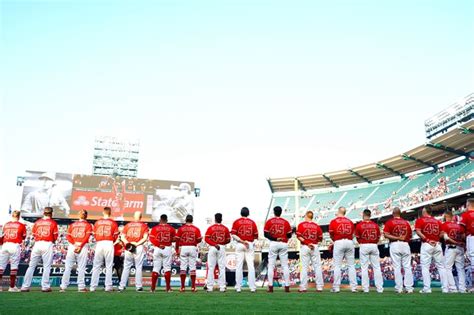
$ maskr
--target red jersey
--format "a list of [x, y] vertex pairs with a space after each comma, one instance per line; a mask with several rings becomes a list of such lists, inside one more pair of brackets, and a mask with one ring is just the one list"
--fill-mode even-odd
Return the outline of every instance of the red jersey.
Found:
[[119, 243], [114, 244], [114, 256], [118, 256], [118, 257], [122, 256], [122, 255], [124, 252], [124, 247], [122, 242], [117, 242]]
[[215, 224], [210, 226], [207, 230], [205, 236], [205, 241], [211, 246], [221, 245], [225, 245], [229, 243], [230, 241], [230, 233], [228, 228], [221, 224], [217, 223]]
[[176, 237], [178, 244], [178, 246], [196, 246], [201, 242], [202, 238], [200, 230], [195, 226], [191, 224], [185, 224], [179, 228], [177, 232]]
[[97, 220], [94, 225], [94, 235], [97, 242], [102, 241], [112, 241], [116, 240], [117, 237], [119, 232], [117, 223], [112, 219], [110, 218], [103, 218], [98, 220]]
[[124, 228], [122, 233], [125, 235], [125, 239], [129, 242], [137, 242], [144, 238], [144, 235], [149, 232], [147, 231], [149, 230], [147, 224], [143, 222], [128, 222], [130, 223], [126, 224]]
[[258, 230], [256, 225], [254, 221], [248, 218], [244, 217], [238, 219], [234, 222], [232, 226], [231, 233], [237, 236], [242, 240], [245, 241], [252, 242], [256, 239], [258, 239]]
[[410, 225], [409, 222], [401, 218], [395, 217], [386, 222], [384, 228], [384, 232], [397, 237], [403, 237], [404, 241], [408, 242], [411, 240], [412, 236], [412, 230]]
[[442, 231], [446, 233], [449, 237], [450, 238], [458, 242], [463, 242], [464, 240], [464, 236], [465, 230], [463, 226], [462, 225], [455, 222], [444, 222], [442, 225]]
[[355, 230], [355, 235], [359, 244], [376, 244], [379, 242], [381, 234], [379, 226], [374, 222], [372, 221], [361, 221], [356, 225]]
[[8, 242], [13, 243], [21, 244], [22, 242], [26, 237], [26, 228], [24, 224], [17, 221], [11, 221], [7, 223], [6, 223], [3, 228], [3, 242], [6, 243]]
[[329, 227], [329, 232], [331, 237], [333, 241], [344, 239], [352, 240], [353, 239], [354, 229], [354, 225], [352, 221], [345, 217], [337, 217], [331, 221]]
[[474, 209], [470, 209], [466, 211], [461, 215], [461, 222], [460, 222], [465, 228], [466, 234], [469, 235], [474, 235]]
[[84, 220], [79, 220], [69, 225], [67, 233], [67, 239], [69, 243], [74, 245], [77, 244], [81, 244], [79, 245], [82, 249], [83, 246], [89, 242], [90, 237], [92, 233], [92, 228], [91, 224]]
[[149, 238], [151, 243], [155, 246], [157, 247], [164, 246], [171, 246], [171, 245], [175, 238], [176, 232], [176, 231], [171, 225], [167, 224], [159, 224], [155, 226], [151, 229], [151, 230]]
[[35, 241], [41, 241], [52, 242], [56, 241], [56, 240], [58, 236], [58, 228], [57, 224], [53, 219], [49, 218], [42, 218], [38, 220], [37, 220], [34, 225], [32, 231]]
[[288, 242], [288, 239], [287, 234], [291, 233], [292, 229], [288, 221], [280, 217], [273, 217], [267, 221], [264, 227], [264, 232], [265, 232], [269, 233], [272, 238], [277, 239], [281, 239], [282, 242]]
[[310, 221], [303, 221], [298, 225], [297, 229], [296, 234], [299, 238], [303, 238], [304, 240], [301, 244], [308, 245], [316, 245], [322, 240], [323, 234], [322, 230], [319, 225], [314, 222]]
[[437, 242], [440, 241], [440, 235], [442, 231], [442, 225], [440, 221], [431, 216], [426, 216], [420, 218], [416, 220], [415, 225], [415, 229], [419, 229], [424, 235], [426, 239], [421, 241], [424, 241], [422, 242], [429, 241], [433, 241]]

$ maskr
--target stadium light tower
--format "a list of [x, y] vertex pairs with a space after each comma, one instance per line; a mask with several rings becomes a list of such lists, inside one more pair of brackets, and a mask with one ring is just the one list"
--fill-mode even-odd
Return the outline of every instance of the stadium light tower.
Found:
[[95, 139], [93, 162], [93, 175], [102, 175], [126, 177], [137, 177], [138, 171], [139, 149], [139, 140], [131, 140], [110, 136], [100, 136]]

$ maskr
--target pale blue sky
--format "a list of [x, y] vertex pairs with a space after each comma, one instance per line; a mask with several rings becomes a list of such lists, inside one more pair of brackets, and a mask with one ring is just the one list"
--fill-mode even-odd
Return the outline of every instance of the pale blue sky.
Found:
[[424, 142], [423, 121], [474, 90], [474, 1], [258, 1], [3, 1], [1, 5], [1, 60], [2, 86], [1, 113], [1, 207], [19, 203], [15, 194], [15, 177], [27, 169], [90, 173], [93, 139], [96, 134], [121, 134], [140, 138], [142, 143], [139, 177], [194, 180], [203, 191], [197, 205], [202, 217], [217, 210], [227, 213], [227, 220], [236, 217], [241, 206], [248, 205], [254, 213], [265, 213], [270, 197], [265, 177], [301, 175], [329, 171], [372, 162], [407, 150]]

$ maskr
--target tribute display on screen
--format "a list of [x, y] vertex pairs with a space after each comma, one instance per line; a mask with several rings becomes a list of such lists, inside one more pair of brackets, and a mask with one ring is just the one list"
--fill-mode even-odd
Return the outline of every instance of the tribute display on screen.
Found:
[[187, 214], [194, 214], [194, 183], [187, 181], [174, 181], [89, 175], [28, 171], [23, 186], [21, 209], [23, 216], [41, 216], [44, 207], [49, 206], [54, 207], [54, 218], [77, 218], [80, 210], [84, 209], [88, 211], [90, 220], [101, 217], [103, 208], [109, 206], [112, 210], [112, 217], [117, 220], [132, 221], [134, 212], [138, 211], [142, 212], [145, 221], [159, 221], [160, 214], [166, 214], [170, 223], [183, 223]]

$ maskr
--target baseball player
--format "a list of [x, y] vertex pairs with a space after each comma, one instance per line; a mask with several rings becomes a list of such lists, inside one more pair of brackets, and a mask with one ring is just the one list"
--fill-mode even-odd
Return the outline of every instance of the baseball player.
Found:
[[215, 213], [215, 223], [208, 228], [205, 235], [205, 242], [209, 245], [208, 260], [208, 266], [207, 289], [208, 292], [212, 292], [214, 285], [214, 273], [216, 265], [218, 265], [219, 272], [218, 279], [218, 283], [221, 293], [226, 291], [225, 267], [226, 263], [225, 245], [230, 242], [230, 233], [227, 227], [221, 224], [222, 222], [222, 213]]
[[122, 225], [118, 227], [119, 233], [119, 237], [115, 240], [114, 245], [114, 251], [113, 268], [113, 272], [114, 270], [120, 282], [124, 267], [125, 245], [120, 236], [120, 235], [123, 231], [123, 227]]
[[187, 268], [189, 267], [190, 273], [192, 292], [196, 292], [196, 262], [198, 255], [198, 250], [197, 245], [203, 240], [199, 229], [193, 225], [193, 215], [186, 215], [185, 224], [178, 229], [176, 236], [176, 243], [177, 253], [180, 258], [180, 271], [181, 285], [180, 292], [185, 292], [185, 284]]
[[112, 278], [114, 255], [114, 242], [117, 238], [119, 233], [117, 224], [114, 220], [110, 218], [112, 209], [109, 207], [105, 207], [103, 211], [103, 217], [95, 222], [93, 230], [94, 236], [96, 241], [95, 252], [93, 263], [92, 274], [91, 278], [90, 291], [94, 292], [98, 286], [100, 273], [105, 261], [106, 274], [105, 277], [105, 292], [113, 292]]
[[383, 293], [383, 279], [380, 264], [380, 254], [377, 245], [380, 239], [381, 234], [379, 226], [374, 222], [370, 220], [371, 216], [371, 212], [368, 208], [363, 211], [363, 220], [356, 225], [355, 231], [355, 235], [359, 244], [359, 252], [361, 267], [362, 288], [365, 293], [369, 293], [369, 273], [368, 275], [369, 262], [372, 267], [374, 274], [374, 280], [376, 289], [378, 293]]
[[[143, 292], [142, 278], [143, 264], [145, 256], [143, 245], [148, 240], [148, 232], [149, 230], [147, 224], [141, 221], [142, 217], [141, 211], [136, 211], [134, 214], [134, 221], [128, 223], [125, 226], [121, 237], [125, 244], [125, 250], [124, 268], [119, 287], [119, 291], [125, 290], [132, 265], [135, 265], [135, 284], [137, 292]], [[130, 243], [133, 246], [129, 246]]]
[[21, 290], [21, 292], [29, 292], [35, 269], [40, 260], [42, 260], [43, 266], [43, 272], [41, 285], [42, 287], [42, 292], [52, 292], [50, 285], [50, 271], [53, 259], [53, 245], [58, 237], [58, 227], [56, 222], [52, 219], [53, 211], [53, 207], [45, 207], [43, 217], [35, 222], [31, 233], [34, 235], [35, 243], [31, 253], [29, 266], [26, 272]]
[[332, 292], [337, 293], [340, 291], [341, 277], [341, 267], [343, 259], [345, 258], [349, 269], [349, 280], [352, 293], [353, 292], [357, 292], [357, 287], [354, 252], [355, 252], [353, 240], [354, 230], [354, 225], [351, 220], [345, 217], [346, 212], [346, 208], [340, 206], [336, 214], [336, 218], [331, 221], [329, 227], [329, 233], [331, 238], [334, 242], [333, 248], [334, 270], [334, 275]]
[[420, 253], [420, 262], [422, 266], [423, 288], [420, 292], [424, 294], [431, 293], [431, 281], [430, 266], [433, 259], [439, 274], [443, 293], [448, 293], [449, 291], [443, 254], [440, 242], [440, 237], [445, 237], [446, 242], [451, 239], [442, 231], [442, 225], [440, 221], [431, 216], [432, 210], [430, 205], [423, 207], [422, 215], [415, 223], [415, 229], [422, 242]]
[[171, 270], [173, 253], [172, 244], [175, 240], [176, 232], [174, 228], [166, 222], [168, 219], [166, 214], [162, 214], [160, 218], [160, 223], [151, 229], [150, 236], [150, 242], [154, 245], [153, 260], [152, 283], [150, 292], [155, 292], [157, 282], [162, 266], [166, 285], [166, 292], [172, 292], [171, 285]]
[[81, 210], [79, 213], [79, 220], [69, 225], [67, 232], [67, 239], [69, 243], [68, 249], [66, 257], [65, 267], [60, 287], [60, 292], [65, 292], [69, 284], [71, 271], [74, 263], [77, 263], [77, 268], [78, 276], [77, 280], [79, 292], [87, 292], [85, 284], [85, 275], [88, 253], [88, 249], [86, 246], [92, 234], [92, 225], [86, 221], [88, 214], [86, 210]]
[[[445, 257], [445, 261], [448, 283], [450, 292], [455, 293], [457, 292], [462, 293], [466, 293], [465, 266], [464, 248], [465, 244], [465, 234], [464, 227], [453, 220], [453, 213], [450, 211], [446, 211], [444, 215], [445, 221], [442, 226], [442, 230], [453, 242], [446, 240]], [[452, 271], [455, 264], [458, 276], [458, 287], [456, 287]]]
[[322, 292], [324, 285], [322, 273], [320, 252], [317, 244], [323, 239], [323, 232], [319, 225], [313, 222], [313, 211], [307, 211], [303, 222], [298, 225], [296, 233], [298, 239], [301, 243], [300, 255], [302, 266], [300, 277], [300, 287], [299, 292], [303, 293], [307, 292], [308, 274], [309, 267], [312, 265], [315, 274], [316, 290], [318, 292]]
[[16, 286], [16, 280], [21, 251], [21, 245], [26, 236], [26, 228], [24, 224], [19, 222], [20, 216], [20, 211], [13, 211], [11, 215], [11, 220], [4, 225], [3, 230], [3, 245], [0, 252], [0, 291], [2, 291], [2, 281], [3, 273], [8, 263], [10, 263], [10, 286], [8, 290], [10, 292], [19, 292], [19, 290]]
[[282, 207], [276, 206], [273, 210], [275, 216], [266, 222], [264, 228], [264, 236], [270, 240], [268, 259], [267, 275], [268, 275], [268, 292], [273, 294], [273, 284], [274, 270], [277, 258], [278, 256], [283, 269], [283, 273], [285, 284], [285, 292], [290, 292], [290, 283], [288, 257], [288, 239], [290, 239], [292, 235], [292, 229], [288, 221], [280, 217], [282, 213]]
[[[389, 219], [385, 224], [384, 229], [384, 237], [390, 241], [390, 256], [394, 268], [395, 284], [395, 291], [398, 293], [403, 293], [405, 287], [405, 292], [409, 294], [413, 293], [413, 289], [414, 283], [411, 262], [411, 252], [409, 244], [412, 237], [412, 230], [408, 221], [404, 220], [401, 216], [401, 209], [395, 206], [392, 211], [393, 218]], [[404, 272], [404, 276], [402, 273], [402, 267]]]
[[258, 230], [255, 222], [248, 218], [249, 214], [249, 209], [245, 207], [241, 209], [241, 217], [234, 222], [231, 230], [232, 238], [237, 242], [235, 251], [237, 260], [236, 269], [236, 281], [235, 290], [240, 294], [243, 277], [243, 270], [244, 258], [246, 262], [248, 270], [248, 283], [250, 290], [252, 293], [256, 292], [254, 257], [254, 242], [258, 237]]
[[[462, 215], [460, 224], [464, 226], [466, 235], [466, 253], [470, 261], [471, 265], [471, 278], [474, 282], [474, 198], [467, 199], [467, 209]], [[474, 285], [469, 292], [474, 293]]]

